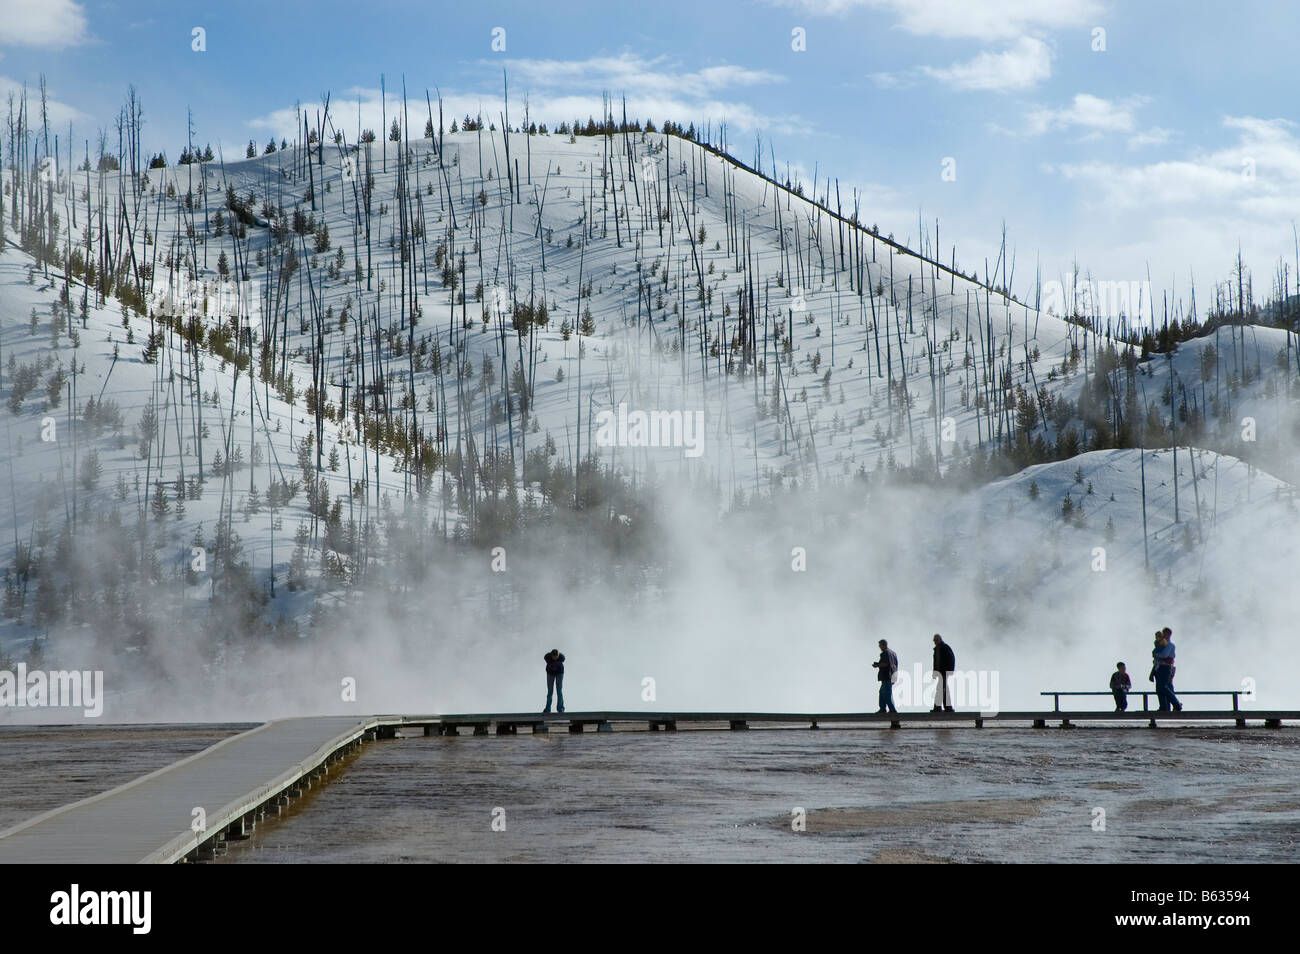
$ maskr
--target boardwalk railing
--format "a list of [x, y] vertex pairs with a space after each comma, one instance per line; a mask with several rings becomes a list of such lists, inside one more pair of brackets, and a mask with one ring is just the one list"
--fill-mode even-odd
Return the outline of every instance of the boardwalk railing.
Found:
[[[812, 729], [833, 725], [887, 726], [899, 730], [904, 724], [946, 726], [965, 723], [981, 729], [987, 724], [1029, 723], [1035, 728], [1044, 728], [1049, 721], [1070, 729], [1077, 722], [1147, 722], [1154, 727], [1157, 723], [1230, 722], [1245, 728], [1248, 719], [1271, 728], [1281, 727], [1282, 720], [1300, 721], [1300, 712], [1241, 710], [1234, 699], [1234, 709], [1163, 712], [1158, 710], [1114, 711], [1062, 711], [1058, 704], [1054, 711], [1009, 711], [987, 712], [971, 709], [955, 712], [908, 711], [884, 714], [876, 712], [843, 713], [586, 711], [561, 714], [515, 713], [444, 714], [426, 717], [404, 716], [402, 727], [423, 730], [424, 735], [455, 736], [468, 729], [476, 736], [518, 734], [520, 727], [539, 734], [557, 730], [580, 734], [589, 728], [601, 733], [615, 731], [615, 726], [643, 727], [652, 732], [678, 730], [679, 724], [699, 727], [724, 726], [741, 731], [758, 725], [779, 726], [803, 725]], [[1048, 692], [1043, 695], [1106, 695], [1110, 693]], [[1198, 693], [1228, 695], [1233, 691]]]
[[[1239, 711], [1239, 696], [1243, 694], [1243, 690], [1186, 690], [1177, 692], [1176, 696], [1232, 696], [1232, 708], [1234, 712]], [[1062, 691], [1052, 690], [1040, 692], [1041, 696], [1052, 696], [1054, 700], [1054, 712], [1060, 712], [1060, 696], [1102, 696], [1113, 697], [1114, 693], [1110, 691]], [[1149, 711], [1148, 697], [1157, 695], [1157, 691], [1151, 690], [1131, 691], [1124, 694], [1128, 696], [1142, 695], [1143, 699], [1143, 711]]]

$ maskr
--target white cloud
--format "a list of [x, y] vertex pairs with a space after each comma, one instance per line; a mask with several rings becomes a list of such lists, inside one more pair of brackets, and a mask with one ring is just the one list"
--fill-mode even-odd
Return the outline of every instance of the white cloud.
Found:
[[778, 4], [809, 15], [838, 16], [859, 9], [883, 10], [895, 14], [900, 28], [915, 35], [986, 40], [1007, 40], [1033, 33], [1092, 24], [1104, 13], [1104, 5], [1098, 0], [772, 0]]
[[1196, 278], [1197, 303], [1202, 312], [1212, 296], [1205, 283], [1228, 275], [1239, 248], [1255, 270], [1257, 290], [1279, 255], [1290, 261], [1294, 253], [1292, 223], [1300, 220], [1300, 127], [1286, 120], [1227, 116], [1205, 146], [1179, 149], [1177, 157], [1145, 161], [1116, 150], [1107, 160], [1066, 162], [1046, 169], [1074, 189], [1075, 202], [1063, 202], [1052, 219], [1059, 229], [1045, 241], [1044, 259], [1067, 265], [1074, 259], [1085, 263], [1096, 275], [1144, 275], [1149, 268], [1158, 281], [1171, 281], [1186, 302], [1189, 278]]
[[[768, 71], [725, 64], [689, 71], [678, 68], [668, 57], [647, 58], [626, 54], [577, 60], [511, 60], [509, 66], [512, 127], [522, 122], [526, 97], [532, 121], [556, 127], [559, 123], [602, 116], [604, 91], [614, 97], [614, 113], [621, 119], [625, 94], [628, 120], [652, 119], [657, 125], [667, 119], [686, 124], [708, 121], [739, 131], [804, 132], [807, 126], [796, 116], [771, 115], [744, 102], [719, 95], [732, 88], [784, 82], [784, 77]], [[357, 96], [361, 97], [362, 128], [370, 128], [380, 135], [381, 115], [379, 89], [347, 90], [332, 109], [350, 141], [356, 140]], [[453, 118], [481, 115], [485, 121], [501, 126], [502, 101], [499, 90], [486, 94], [447, 92], [444, 97], [444, 117], [448, 129]], [[248, 121], [251, 128], [291, 137], [295, 128], [293, 108], [287, 107]], [[427, 112], [422, 95], [409, 98], [411, 121], [417, 135], [422, 133]], [[401, 99], [389, 92], [388, 115], [390, 123]]]
[[1194, 218], [1234, 221], [1242, 231], [1271, 223], [1280, 225], [1300, 216], [1300, 141], [1295, 134], [1295, 124], [1282, 119], [1264, 120], [1251, 117], [1226, 117], [1222, 126], [1237, 133], [1236, 142], [1183, 159], [1128, 166], [1106, 162], [1065, 163], [1058, 170], [1065, 179], [1082, 184], [1100, 204], [1113, 210], [1145, 209], [1155, 213], [1190, 215]]
[[[65, 134], [68, 122], [80, 123], [89, 119], [87, 115], [74, 107], [57, 99], [47, 90], [49, 97], [47, 104], [49, 120], [52, 127], [59, 129]], [[0, 75], [0, 103], [6, 102], [10, 93], [14, 94], [15, 102], [22, 96], [23, 84], [9, 77]], [[40, 111], [39, 88], [28, 83], [27, 87], [28, 105], [31, 110], [31, 121], [35, 126], [40, 124]]]
[[1172, 135], [1170, 130], [1160, 127], [1154, 127], [1137, 133], [1130, 137], [1128, 141], [1128, 148], [1133, 149], [1156, 145], [1161, 145], [1169, 141]]
[[72, 0], [0, 0], [0, 46], [28, 46], [56, 49], [79, 45], [88, 39], [86, 14], [81, 4]]
[[971, 60], [944, 68], [922, 67], [924, 73], [956, 89], [965, 90], [1007, 91], [1029, 89], [1051, 77], [1051, 60], [1050, 51], [1045, 41], [1032, 37], [1021, 37], [1015, 44], [1001, 53], [983, 52]]
[[1070, 105], [1059, 109], [1041, 108], [1031, 111], [1026, 117], [1026, 132], [1031, 135], [1040, 135], [1051, 130], [1063, 130], [1077, 127], [1085, 130], [1089, 138], [1105, 133], [1130, 133], [1137, 127], [1133, 110], [1145, 101], [1140, 97], [1130, 97], [1123, 100], [1114, 101], [1084, 93], [1075, 95]]
[[512, 60], [509, 65], [512, 85], [519, 82], [551, 87], [609, 89], [617, 95], [622, 91], [707, 94], [727, 87], [744, 87], [784, 81], [784, 77], [768, 71], [727, 64], [709, 67], [692, 72], [675, 69], [668, 57], [662, 56], [651, 59], [625, 53], [618, 56], [595, 57], [582, 60], [544, 60], [526, 59]]

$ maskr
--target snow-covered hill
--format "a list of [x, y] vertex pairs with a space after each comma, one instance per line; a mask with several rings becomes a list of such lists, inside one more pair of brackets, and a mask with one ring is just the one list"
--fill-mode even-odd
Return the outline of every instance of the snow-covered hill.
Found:
[[[894, 628], [918, 625], [913, 593], [949, 585], [926, 568], [945, 565], [980, 593], [931, 610], [991, 641], [1037, 622], [1027, 606], [1095, 591], [1102, 580], [1145, 578], [1140, 464], [1146, 467], [1146, 551], [1155, 578], [1210, 613], [1261, 585], [1258, 568], [1285, 561], [1295, 463], [1294, 399], [1300, 359], [1286, 331], [1228, 326], [1149, 360], [1098, 333], [1007, 298], [834, 216], [835, 189], [814, 183], [820, 206], [680, 137], [640, 133], [575, 137], [480, 130], [398, 143], [283, 150], [253, 158], [149, 170], [137, 190], [123, 173], [65, 172], [56, 190], [26, 190], [5, 170], [6, 204], [56, 200], [58, 259], [50, 264], [12, 246], [0, 253], [0, 397], [6, 400], [9, 506], [0, 506], [0, 561], [7, 569], [1, 644], [12, 656], [94, 645], [98, 658], [132, 658], [141, 682], [237, 665], [254, 646], [325, 642], [332, 623], [447, 612], [432, 639], [418, 625], [360, 653], [395, 708], [437, 685], [444, 698], [470, 705], [463, 666], [512, 672], [515, 643], [536, 618], [549, 632], [573, 609], [514, 580], [525, 569], [554, 587], [574, 586], [586, 614], [566, 638], [595, 648], [623, 598], [601, 605], [593, 563], [696, 566], [683, 512], [697, 531], [733, 506], [788, 490], [895, 500], [881, 488], [900, 480], [945, 510], [916, 528], [853, 503], [824, 547], [880, 569], [899, 595], [880, 615]], [[648, 614], [635, 656], [699, 635], [704, 622], [679, 615], [695, 600], [646, 583], [668, 605]], [[329, 707], [343, 669], [321, 669], [282, 709]], [[693, 446], [678, 429], [659, 445], [616, 423], [621, 418], [704, 424]], [[497, 612], [495, 626], [512, 636], [497, 646], [465, 645], [476, 612]], [[739, 636], [763, 646], [765, 621], [728, 596]], [[829, 646], [845, 634], [844, 605], [832, 599], [816, 611]], [[656, 522], [672, 556], [628, 550]], [[605, 527], [596, 555], [567, 541], [571, 519], [580, 540]], [[809, 613], [781, 575], [771, 598]], [[793, 542], [762, 532], [786, 570]], [[1173, 511], [1173, 443], [1180, 444], [1177, 520]], [[1135, 584], [1113, 607], [1150, 597]], [[115, 280], [97, 306], [106, 261]], [[414, 662], [411, 639], [434, 655]]]

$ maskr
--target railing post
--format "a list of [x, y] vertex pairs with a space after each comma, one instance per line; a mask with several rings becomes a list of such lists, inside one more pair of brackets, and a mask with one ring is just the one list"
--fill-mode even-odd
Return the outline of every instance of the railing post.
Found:
[[1054, 696], [1054, 712], [1060, 712], [1059, 703], [1059, 693]]
[[1233, 707], [1233, 712], [1239, 711], [1239, 691], [1232, 691]]

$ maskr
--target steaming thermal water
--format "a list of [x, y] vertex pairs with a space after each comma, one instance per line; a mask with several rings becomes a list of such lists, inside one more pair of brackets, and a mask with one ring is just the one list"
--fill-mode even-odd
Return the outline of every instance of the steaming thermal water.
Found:
[[0, 831], [38, 814], [99, 793], [166, 766], [254, 726], [248, 725], [97, 725], [76, 724], [56, 726], [0, 725]]
[[[232, 844], [221, 862], [341, 862], [908, 861], [1072, 862], [1173, 861], [1293, 862], [1300, 858], [1300, 732], [1293, 729], [1080, 728], [1071, 731], [994, 728], [947, 730], [785, 730], [645, 732], [409, 738], [366, 745], [347, 767], [282, 819], [262, 823], [251, 840]], [[807, 810], [806, 833], [792, 832], [795, 808]], [[494, 809], [504, 809], [505, 831], [493, 831]]]

